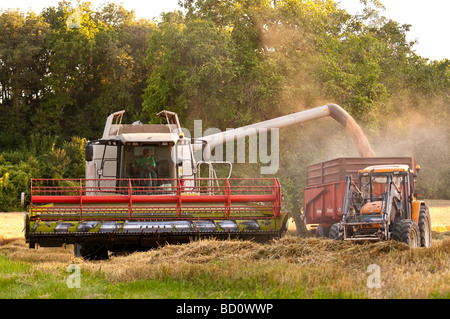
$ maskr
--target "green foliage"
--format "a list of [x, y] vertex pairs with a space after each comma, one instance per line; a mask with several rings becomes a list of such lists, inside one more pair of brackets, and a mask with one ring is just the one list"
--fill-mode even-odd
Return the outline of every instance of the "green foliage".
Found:
[[97, 138], [103, 127], [105, 118], [112, 112], [126, 108], [129, 118], [139, 118], [141, 113], [142, 93], [148, 76], [144, 61], [148, 37], [153, 27], [152, 21], [135, 19], [134, 12], [125, 10], [121, 5], [107, 4], [94, 10], [89, 2], [84, 2], [78, 7], [80, 15], [77, 24], [71, 26], [68, 22], [70, 17], [77, 13], [74, 3], [64, 1], [55, 6], [46, 8], [39, 14], [8, 10], [0, 12], [0, 33], [6, 35], [0, 38], [0, 87], [1, 91], [0, 106], [0, 153], [3, 157], [0, 171], [2, 175], [10, 174], [0, 193], [0, 210], [18, 209], [20, 193], [29, 189], [21, 180], [33, 178], [80, 178], [84, 176], [84, 146], [87, 139]]
[[39, 163], [37, 162], [35, 158], [31, 157], [26, 161], [23, 161], [18, 164], [12, 164], [6, 161], [3, 153], [0, 157], [0, 211], [7, 211], [19, 209], [20, 205], [20, 194], [27, 191], [29, 188], [30, 178], [37, 173]]
[[[8, 141], [2, 138], [2, 142], [7, 144], [16, 142], [19, 136], [28, 129], [27, 124], [29, 120], [29, 115], [33, 113], [35, 105], [39, 104], [41, 95], [44, 90], [41, 79], [44, 77], [45, 61], [45, 39], [48, 35], [49, 29], [42, 16], [31, 13], [26, 15], [16, 10], [2, 11], [0, 17], [0, 34], [9, 36], [2, 36], [0, 40], [0, 82], [1, 96], [0, 100], [1, 104], [0, 126], [9, 128], [11, 132], [16, 132], [15, 138]], [[2, 137], [4, 133], [2, 129]]]
[[151, 71], [144, 97], [144, 108], [150, 115], [167, 108], [178, 113], [183, 122], [188, 128], [193, 119], [201, 118], [209, 125], [231, 125], [236, 126], [253, 121], [257, 118], [274, 103], [280, 80], [277, 70], [277, 66], [254, 51], [252, 47], [246, 48], [239, 44], [243, 39], [236, 38], [234, 26], [218, 27], [212, 20], [196, 17], [188, 19], [178, 12], [165, 14], [157, 29], [151, 34], [146, 62]]
[[[86, 140], [98, 138], [102, 131], [105, 119], [112, 112], [125, 108], [128, 120], [155, 121], [154, 113], [166, 109], [177, 112], [184, 127], [192, 130], [193, 120], [202, 119], [204, 128], [217, 127], [223, 130], [257, 122], [331, 102], [339, 103], [360, 123], [364, 124], [371, 140], [408, 139], [409, 149], [393, 148], [398, 153], [414, 156], [432, 166], [431, 154], [438, 152], [445, 158], [450, 131], [448, 125], [450, 81], [449, 60], [430, 61], [414, 53], [414, 43], [406, 40], [410, 25], [402, 25], [383, 16], [383, 3], [377, 0], [364, 0], [365, 9], [361, 15], [353, 16], [343, 10], [335, 0], [179, 0], [181, 11], [164, 13], [157, 22], [144, 19], [137, 20], [133, 12], [111, 2], [94, 9], [89, 1], [77, 5], [67, 1], [45, 8], [39, 14], [8, 10], [0, 12], [0, 34], [0, 59], [0, 176], [4, 184], [0, 194], [2, 209], [16, 209], [20, 192], [26, 189], [25, 178], [84, 177], [84, 147]], [[280, 169], [277, 175], [283, 181], [286, 210], [301, 209], [301, 190], [304, 185], [305, 165], [339, 156], [354, 156], [342, 128], [324, 122], [293, 129], [280, 135]], [[441, 168], [419, 182], [423, 193], [433, 197], [449, 196], [443, 176], [448, 176], [448, 165], [442, 163]], [[416, 122], [432, 124], [439, 137], [437, 143], [405, 132], [414, 131]], [[258, 165], [234, 166], [235, 177], [258, 173]], [[68, 23], [78, 13], [76, 24]], [[418, 121], [416, 116], [428, 119]]]
[[46, 136], [31, 136], [32, 143], [30, 149], [21, 149], [13, 151], [5, 151], [0, 154], [0, 211], [11, 211], [20, 209], [20, 193], [29, 191], [31, 178], [82, 178], [84, 175], [84, 165], [85, 161], [84, 154], [86, 139], [73, 136], [70, 141], [63, 141], [60, 147], [57, 146], [58, 138]]
[[[96, 10], [92, 9], [89, 2], [83, 2], [79, 11], [70, 10], [72, 3], [63, 1], [56, 7], [45, 8], [41, 14], [26, 14], [15, 11], [4, 11], [0, 16], [0, 32], [11, 36], [0, 38], [0, 86], [2, 90], [0, 124], [4, 127], [8, 126], [17, 134], [17, 138], [8, 139], [1, 135], [0, 143], [12, 148], [19, 137], [28, 140], [30, 134], [57, 135], [67, 139], [74, 135], [82, 135], [87, 138], [96, 138], [104, 125], [104, 120], [110, 113], [127, 106], [127, 111], [132, 117], [139, 116], [142, 102], [142, 91], [147, 77], [146, 68], [143, 64], [143, 57], [147, 47], [146, 39], [153, 27], [150, 21], [137, 21], [132, 11], [125, 10], [122, 6], [107, 4]], [[79, 14], [78, 24], [70, 26], [68, 20], [75, 14]]]

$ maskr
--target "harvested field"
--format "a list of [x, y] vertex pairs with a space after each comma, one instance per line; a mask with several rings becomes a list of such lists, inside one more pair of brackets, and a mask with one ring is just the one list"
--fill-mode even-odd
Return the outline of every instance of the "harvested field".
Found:
[[432, 227], [433, 231], [439, 232], [443, 232], [450, 231], [450, 200], [427, 200], [426, 202], [430, 210]]
[[[396, 242], [386, 242], [360, 245], [324, 239], [292, 237], [288, 236], [264, 245], [246, 241], [227, 241], [205, 240], [183, 245], [172, 245], [146, 252], [138, 252], [124, 256], [113, 256], [107, 261], [90, 262], [73, 257], [71, 249], [44, 248], [30, 251], [21, 239], [7, 240], [0, 248], [0, 254], [8, 257], [11, 261], [32, 264], [28, 273], [36, 274], [40, 273], [51, 274], [53, 278], [64, 277], [64, 271], [72, 262], [80, 266], [84, 276], [91, 277], [99, 276], [109, 285], [129, 284], [133, 283], [176, 282], [193, 288], [197, 295], [178, 296], [182, 298], [362, 298], [450, 298], [450, 233], [441, 233], [441, 239], [436, 239], [433, 248], [410, 249], [406, 245]], [[380, 270], [380, 288], [367, 288], [371, 273], [367, 271], [370, 265], [376, 265]], [[117, 298], [112, 292], [100, 294], [102, 298]], [[147, 290], [146, 298], [161, 298]]]
[[[127, 255], [112, 255], [109, 260], [91, 262], [73, 257], [72, 247], [28, 249], [22, 236], [22, 214], [0, 214], [0, 222], [3, 238], [0, 244], [0, 256], [26, 270], [20, 271], [6, 271], [0, 266], [0, 285], [2, 280], [10, 282], [11, 292], [1, 295], [7, 298], [43, 296], [50, 298], [118, 298], [450, 298], [450, 231], [433, 233], [433, 245], [430, 249], [423, 248], [411, 249], [405, 245], [394, 241], [366, 244], [355, 244], [324, 239], [295, 237], [291, 231], [282, 239], [263, 244], [246, 241], [228, 241], [204, 240], [182, 245], [171, 245], [145, 252], [138, 252]], [[80, 290], [61, 291], [67, 277], [66, 269], [71, 263], [80, 266], [82, 277]], [[444, 208], [438, 212], [440, 226], [450, 226], [449, 219]], [[379, 270], [380, 288], [371, 286], [373, 275], [373, 264]], [[49, 288], [41, 276], [51, 276], [58, 284]], [[433, 219], [436, 212], [432, 206], [431, 213]]]
[[19, 237], [23, 238], [24, 234], [23, 232], [24, 226], [24, 214], [21, 212], [14, 212], [12, 213], [0, 213], [0, 238], [10, 238]]

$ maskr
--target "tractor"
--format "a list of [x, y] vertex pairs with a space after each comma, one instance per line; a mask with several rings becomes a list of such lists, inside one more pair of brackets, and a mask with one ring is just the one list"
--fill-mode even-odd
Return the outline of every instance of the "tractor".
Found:
[[352, 176], [347, 176], [346, 189], [342, 213], [342, 221], [331, 226], [329, 237], [334, 239], [352, 241], [382, 241], [391, 239], [405, 243], [411, 247], [431, 247], [431, 223], [429, 210], [423, 201], [417, 200], [417, 194], [415, 188], [415, 183], [420, 167], [416, 165], [415, 172], [407, 165], [375, 165], [358, 171], [358, 183], [352, 180]]

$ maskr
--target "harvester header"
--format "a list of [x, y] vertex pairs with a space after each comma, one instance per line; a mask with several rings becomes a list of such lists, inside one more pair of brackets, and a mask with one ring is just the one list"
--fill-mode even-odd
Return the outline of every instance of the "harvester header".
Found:
[[84, 257], [96, 259], [106, 255], [105, 250], [118, 250], [133, 247], [153, 247], [167, 243], [187, 242], [193, 238], [209, 237], [224, 238], [250, 238], [263, 241], [275, 236], [279, 236], [287, 217], [281, 213], [281, 188], [277, 179], [216, 179], [212, 185], [209, 179], [195, 180], [196, 186], [186, 189], [180, 180], [164, 180], [164, 184], [153, 186], [145, 185], [145, 179], [107, 179], [108, 185], [102, 185], [106, 180], [73, 180], [37, 179], [32, 181], [30, 210], [27, 220], [27, 240], [32, 248], [37, 244], [44, 247], [60, 246], [66, 244], [76, 244]]

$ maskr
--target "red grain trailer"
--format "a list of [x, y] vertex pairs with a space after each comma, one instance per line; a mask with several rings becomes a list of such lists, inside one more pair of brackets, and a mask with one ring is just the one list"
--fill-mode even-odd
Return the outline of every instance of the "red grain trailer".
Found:
[[357, 182], [358, 171], [369, 166], [398, 164], [407, 165], [412, 168], [415, 168], [415, 162], [413, 157], [373, 157], [367, 158], [354, 157], [350, 158], [338, 158], [323, 162], [310, 165], [307, 168], [307, 177], [306, 186], [303, 193], [304, 197], [304, 214], [307, 225], [311, 225], [313, 230], [317, 236], [327, 236], [331, 225], [342, 220], [342, 210], [346, 186], [346, 176], [351, 174], [353, 180]]

